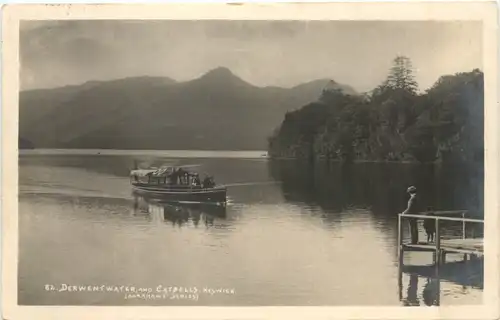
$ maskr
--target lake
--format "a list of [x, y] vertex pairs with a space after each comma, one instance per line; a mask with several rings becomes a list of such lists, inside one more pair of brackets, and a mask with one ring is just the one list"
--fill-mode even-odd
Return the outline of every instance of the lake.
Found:
[[[467, 266], [439, 280], [404, 272], [401, 289], [398, 285], [397, 214], [405, 209], [407, 200], [406, 187], [416, 184], [423, 202], [436, 209], [465, 209], [482, 212], [482, 172], [459, 171], [456, 167], [422, 166], [407, 164], [316, 164], [314, 168], [292, 161], [276, 161], [262, 158], [264, 152], [244, 153], [183, 153], [173, 154], [154, 152], [37, 152], [22, 152], [19, 158], [19, 252], [18, 303], [23, 305], [164, 305], [253, 306], [342, 306], [365, 305], [370, 306], [427, 305], [431, 284], [440, 281], [438, 293], [442, 305], [482, 304], [482, 267]], [[132, 195], [128, 175], [135, 159], [144, 165], [179, 164], [197, 164], [199, 170], [213, 175], [217, 183], [228, 184], [228, 203], [225, 208], [197, 205], [165, 205]], [[431, 264], [430, 253], [406, 253], [405, 260], [417, 265]]]

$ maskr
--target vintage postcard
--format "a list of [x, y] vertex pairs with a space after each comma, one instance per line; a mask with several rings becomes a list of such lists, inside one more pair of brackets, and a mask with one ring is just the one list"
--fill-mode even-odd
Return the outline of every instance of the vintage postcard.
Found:
[[10, 5], [3, 8], [2, 155], [2, 307], [4, 319], [412, 319], [499, 319], [498, 213], [498, 122], [497, 9], [494, 2], [302, 3], [301, 4]]

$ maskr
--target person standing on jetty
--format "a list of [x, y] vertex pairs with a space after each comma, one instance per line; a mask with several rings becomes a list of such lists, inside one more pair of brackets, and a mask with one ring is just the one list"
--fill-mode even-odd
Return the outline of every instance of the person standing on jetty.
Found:
[[[401, 214], [418, 214], [417, 203], [418, 202], [417, 195], [417, 191], [416, 187], [412, 186], [410, 186], [407, 190], [410, 196], [410, 200], [409, 198], [407, 209]], [[415, 218], [410, 218], [409, 220], [411, 239], [411, 243], [413, 244], [417, 244], [418, 242], [418, 220]]]

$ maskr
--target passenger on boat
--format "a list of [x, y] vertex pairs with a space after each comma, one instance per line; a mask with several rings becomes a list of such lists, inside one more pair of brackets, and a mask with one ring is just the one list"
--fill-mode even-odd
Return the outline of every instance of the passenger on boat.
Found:
[[180, 174], [179, 169], [174, 169], [172, 173], [170, 174], [170, 178], [171, 184], [176, 185], [180, 183]]
[[182, 169], [183, 168], [178, 168], [176, 172], [176, 174], [178, 178], [178, 184], [181, 185], [190, 185], [189, 178], [189, 173]]
[[201, 186], [201, 182], [198, 174], [195, 174], [193, 180], [192, 185], [195, 187], [199, 187]]
[[215, 185], [211, 177], [207, 176], [204, 179], [203, 184], [203, 188], [211, 188]]
[[[407, 209], [402, 213], [405, 214], [418, 214], [417, 203], [418, 205], [417, 196], [417, 191], [416, 187], [412, 186], [410, 186], [407, 190], [410, 196], [408, 203]], [[418, 220], [414, 218], [410, 218], [409, 220], [411, 239], [411, 243], [413, 244], [417, 244], [418, 242]]]

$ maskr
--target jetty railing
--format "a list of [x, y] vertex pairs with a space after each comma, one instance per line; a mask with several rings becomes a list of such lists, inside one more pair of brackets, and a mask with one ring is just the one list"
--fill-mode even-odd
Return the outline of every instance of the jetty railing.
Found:
[[[441, 229], [442, 225], [439, 222], [446, 221], [462, 222], [462, 240], [466, 240], [466, 223], [480, 223], [484, 224], [484, 219], [479, 219], [465, 218], [467, 211], [461, 210], [459, 211], [433, 211], [431, 215], [425, 213], [421, 214], [398, 214], [398, 241], [400, 260], [402, 259], [402, 256], [405, 246], [422, 246], [421, 243], [405, 245], [403, 242], [404, 227], [403, 220], [408, 219], [424, 220], [429, 219], [435, 220], [435, 234], [433, 248], [436, 254], [437, 262], [439, 262], [442, 249], [441, 246], [442, 238]], [[463, 217], [453, 217], [443, 216], [446, 214], [461, 214]], [[468, 250], [461, 250], [457, 247], [456, 252], [464, 251], [466, 254]], [[427, 247], [431, 244], [430, 243], [423, 244]], [[420, 249], [426, 249], [421, 247]]]

